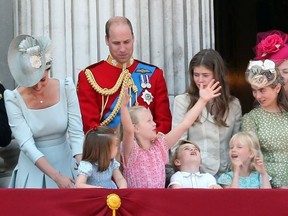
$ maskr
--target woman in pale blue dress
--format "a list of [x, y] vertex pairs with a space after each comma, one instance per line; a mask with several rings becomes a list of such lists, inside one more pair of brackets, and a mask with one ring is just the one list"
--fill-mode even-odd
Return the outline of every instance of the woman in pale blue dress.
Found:
[[13, 77], [19, 86], [13, 91], [5, 90], [5, 104], [7, 108], [8, 119], [14, 136], [21, 150], [19, 157], [18, 163], [13, 172], [9, 187], [16, 188], [69, 188], [74, 187], [74, 183], [76, 162], [81, 160], [83, 140], [82, 122], [75, 87], [71, 78], [60, 80], [49, 78], [49, 73], [52, 61], [51, 54], [51, 40], [41, 37], [34, 37], [27, 35], [20, 35], [11, 42], [8, 53], [8, 64]]

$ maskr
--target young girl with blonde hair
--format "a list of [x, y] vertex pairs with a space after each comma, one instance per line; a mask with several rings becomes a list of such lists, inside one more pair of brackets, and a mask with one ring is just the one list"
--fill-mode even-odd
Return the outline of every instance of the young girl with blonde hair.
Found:
[[263, 157], [260, 148], [259, 142], [257, 136], [252, 132], [245, 131], [247, 132], [239, 132], [232, 137], [230, 141], [230, 149], [229, 154], [231, 162], [232, 171], [222, 174], [219, 178], [217, 182], [225, 188], [271, 188], [270, 179], [263, 162]]
[[197, 118], [209, 100], [220, 95], [219, 91], [221, 88], [219, 82], [215, 82], [215, 80], [213, 80], [204, 88], [202, 84], [200, 87], [200, 97], [196, 104], [188, 111], [181, 123], [167, 134], [156, 134], [156, 124], [154, 121], [150, 111], [144, 107], [140, 106], [132, 107], [129, 111], [127, 106], [129, 102], [129, 96], [127, 91], [121, 106], [121, 120], [123, 128], [123, 139], [122, 143], [123, 145], [122, 154], [124, 171], [124, 175], [127, 180], [128, 188], [164, 188], [165, 184], [165, 165], [168, 161], [168, 151]]

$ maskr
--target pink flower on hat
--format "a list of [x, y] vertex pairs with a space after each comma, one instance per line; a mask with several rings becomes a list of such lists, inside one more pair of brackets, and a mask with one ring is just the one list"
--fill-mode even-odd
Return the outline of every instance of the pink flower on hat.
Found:
[[32, 56], [30, 56], [30, 62], [32, 67], [37, 69], [41, 67], [42, 63], [41, 62], [41, 57], [34, 55]]
[[261, 41], [256, 47], [256, 55], [257, 53], [256, 59], [262, 59], [266, 56], [268, 55], [279, 51], [279, 49], [283, 47], [285, 43], [284, 42], [282, 38], [279, 34], [271, 34]]

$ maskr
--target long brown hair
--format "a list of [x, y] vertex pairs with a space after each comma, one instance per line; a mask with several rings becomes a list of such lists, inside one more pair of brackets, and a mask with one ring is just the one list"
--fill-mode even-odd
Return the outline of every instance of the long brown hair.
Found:
[[82, 160], [84, 161], [88, 161], [92, 163], [97, 163], [98, 165], [98, 171], [100, 172], [104, 171], [108, 168], [111, 161], [111, 146], [113, 142], [117, 137], [113, 129], [110, 128], [105, 126], [100, 126], [95, 129], [91, 129], [86, 133], [83, 148]]
[[269, 86], [274, 89], [279, 84], [281, 85], [280, 90], [277, 97], [277, 104], [281, 111], [281, 112], [285, 111], [288, 112], [288, 98], [287, 93], [286, 93], [284, 88], [285, 82], [283, 77], [280, 72], [278, 68], [275, 68], [276, 72], [276, 76], [277, 76], [276, 80]]
[[224, 61], [220, 55], [216, 50], [212, 49], [203, 49], [194, 56], [191, 60], [189, 66], [190, 81], [190, 85], [187, 90], [190, 100], [190, 104], [187, 110], [191, 109], [195, 104], [199, 98], [199, 89], [196, 84], [194, 80], [194, 68], [197, 67], [202, 66], [206, 68], [211, 71], [212, 71], [214, 79], [219, 82], [219, 85], [221, 85], [221, 96], [214, 98], [213, 103], [213, 110], [218, 114], [213, 116], [216, 124], [220, 126], [224, 126], [227, 127], [226, 120], [229, 110], [229, 102], [233, 100], [234, 97], [231, 97], [229, 87], [226, 80], [227, 70]]

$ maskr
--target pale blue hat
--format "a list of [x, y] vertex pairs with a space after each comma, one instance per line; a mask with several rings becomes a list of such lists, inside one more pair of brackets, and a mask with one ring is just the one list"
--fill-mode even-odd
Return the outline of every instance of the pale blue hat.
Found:
[[52, 60], [51, 53], [51, 40], [47, 38], [41, 37], [35, 37], [28, 35], [19, 35], [12, 40], [9, 47], [8, 52], [8, 65], [11, 73], [14, 79], [18, 84], [19, 86], [30, 87], [38, 83], [42, 78], [44, 73], [47, 68], [51, 67]]

